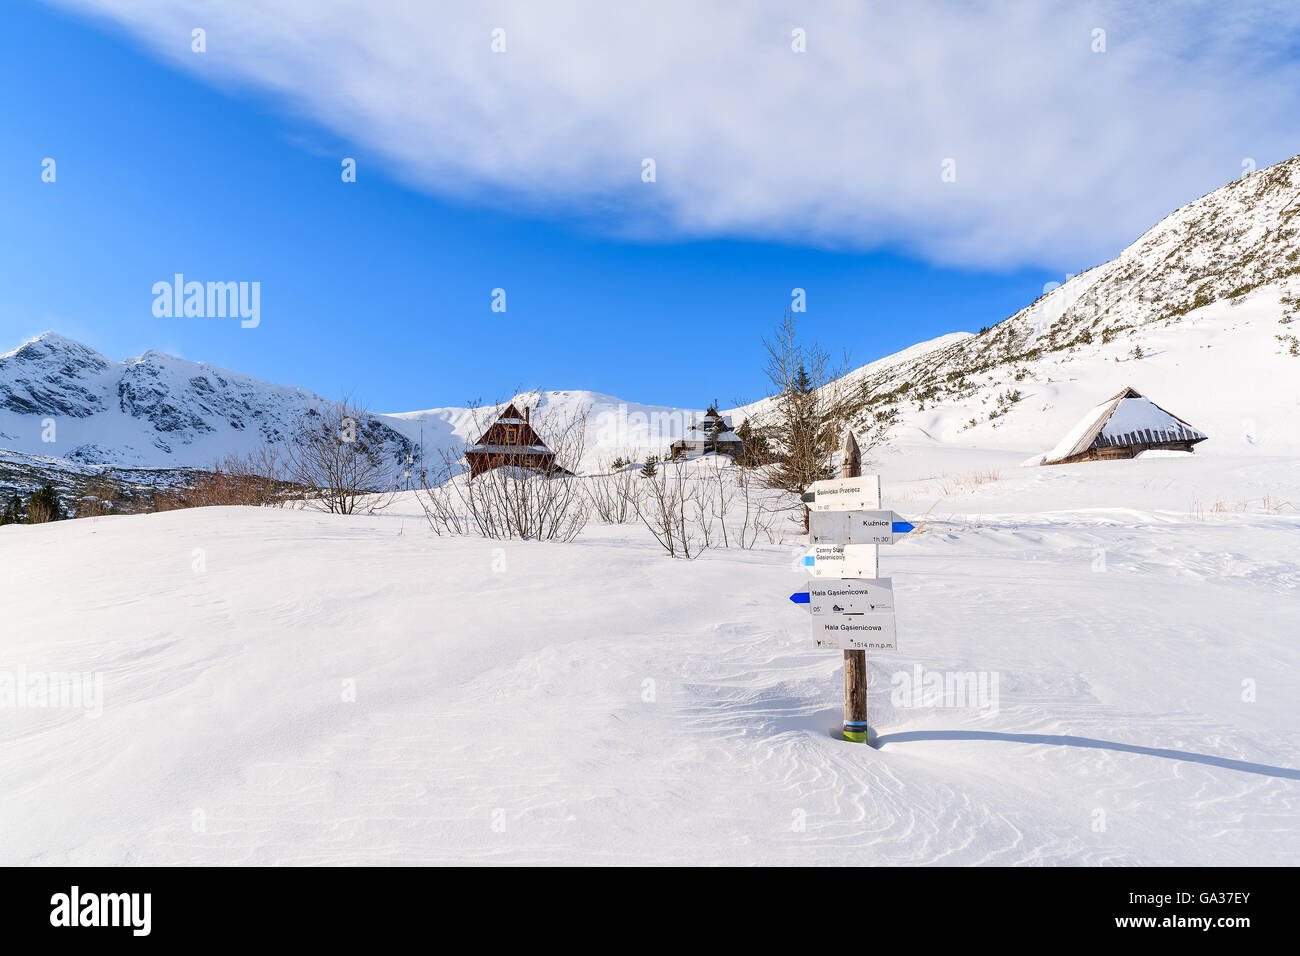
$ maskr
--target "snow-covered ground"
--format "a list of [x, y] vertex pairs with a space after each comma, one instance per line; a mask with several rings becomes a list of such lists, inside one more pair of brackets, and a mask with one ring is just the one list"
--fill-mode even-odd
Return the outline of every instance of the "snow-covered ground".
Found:
[[[813, 649], [805, 610], [786, 600], [807, 579], [792, 567], [797, 540], [671, 561], [638, 525], [597, 526], [570, 544], [434, 537], [409, 497], [381, 516], [344, 518], [294, 510], [207, 509], [6, 528], [0, 536], [0, 674], [84, 670], [102, 678], [98, 717], [75, 707], [0, 707], [0, 864], [398, 863], [999, 863], [1294, 864], [1300, 861], [1300, 732], [1297, 728], [1300, 458], [1200, 455], [1017, 469], [1025, 451], [901, 443], [880, 459], [885, 502], [923, 527], [882, 555], [882, 572], [895, 578], [901, 650], [871, 657], [870, 717], [878, 749], [837, 740], [842, 695], [840, 653]], [[922, 677], [973, 674], [984, 695], [933, 706], [902, 693], [919, 669]]]
[[[1178, 210], [1113, 261], [1086, 272], [977, 336], [955, 332], [851, 372], [897, 417], [888, 448], [867, 450], [884, 481], [884, 503], [921, 526], [882, 556], [882, 573], [894, 577], [900, 651], [871, 657], [870, 717], [877, 748], [841, 741], [841, 655], [813, 649], [805, 610], [786, 599], [805, 582], [796, 535], [749, 550], [711, 550], [695, 561], [670, 560], [640, 525], [595, 525], [570, 544], [434, 537], [410, 494], [384, 515], [343, 518], [299, 511], [211, 509], [0, 528], [0, 863], [1005, 863], [1300, 864], [1300, 697], [1300, 344], [1296, 234], [1288, 219], [1300, 158], [1245, 177]], [[120, 363], [51, 333], [0, 357], [0, 476], [68, 464], [78, 475], [101, 465], [194, 466], [282, 439], [318, 396], [155, 352]], [[1193, 453], [1050, 467], [1019, 467], [1061, 442], [1084, 414], [1128, 385], [1209, 437]], [[616, 457], [658, 454], [694, 420], [693, 411], [571, 389], [529, 396], [533, 419], [588, 413], [585, 455], [569, 465], [589, 475]], [[487, 415], [449, 407], [382, 416], [397, 444], [424, 450], [426, 460], [477, 436]], [[56, 671], [89, 673], [87, 707], [48, 707], [12, 688]], [[927, 700], [935, 679], [954, 693]]]

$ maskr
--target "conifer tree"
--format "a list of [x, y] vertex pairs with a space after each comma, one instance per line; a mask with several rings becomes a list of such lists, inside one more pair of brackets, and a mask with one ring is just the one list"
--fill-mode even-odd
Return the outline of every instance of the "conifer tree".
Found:
[[[874, 402], [864, 378], [850, 379], [847, 355], [841, 363], [832, 365], [829, 354], [815, 343], [806, 345], [798, 338], [794, 316], [788, 309], [771, 339], [763, 339], [769, 357], [765, 371], [772, 389], [765, 407], [758, 414], [754, 428], [768, 443], [767, 459], [762, 468], [767, 485], [795, 495], [802, 495], [812, 483], [837, 476], [835, 461], [846, 428], [853, 424], [863, 455], [885, 438], [889, 422], [884, 418], [870, 416]], [[803, 531], [808, 529], [807, 507], [801, 509]]]
[[29, 523], [42, 523], [61, 519], [63, 516], [61, 506], [56, 492], [51, 482], [46, 482], [43, 486], [32, 493], [27, 511], [27, 519]]
[[15, 524], [24, 522], [26, 517], [22, 502], [17, 493], [15, 491], [10, 497], [2, 513], [0, 513], [0, 525]]
[[748, 468], [758, 467], [767, 464], [770, 460], [771, 454], [766, 436], [759, 430], [752, 426], [750, 420], [746, 419], [735, 429], [736, 435], [741, 445], [741, 450], [734, 460], [737, 465]]

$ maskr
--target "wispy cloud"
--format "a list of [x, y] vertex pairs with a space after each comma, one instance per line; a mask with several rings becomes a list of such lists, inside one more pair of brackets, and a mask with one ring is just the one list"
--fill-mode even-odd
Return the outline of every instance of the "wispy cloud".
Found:
[[[1300, 151], [1300, 70], [1295, 59], [1300, 6], [1285, 2], [1124, 4], [1066, 2], [1004, 3], [714, 2], [663, 0], [652, 4], [497, 2], [443, 4], [382, 0], [50, 0], [60, 5], [107, 16], [144, 40], [150, 50], [216, 81], [250, 83], [380, 157], [391, 174], [438, 194], [581, 220], [589, 226], [643, 238], [734, 236], [863, 248], [886, 245], [941, 262], [976, 265], [1088, 265], [1113, 253], [1174, 207], [1236, 176], [1247, 158], [1264, 165]], [[191, 52], [191, 29], [206, 29], [207, 53]], [[642, 182], [642, 159], [655, 159], [657, 182]], [[806, 30], [807, 53], [792, 51], [794, 29]], [[491, 51], [492, 30], [505, 30], [505, 53]], [[947, 159], [955, 161], [955, 182], [941, 177]]]

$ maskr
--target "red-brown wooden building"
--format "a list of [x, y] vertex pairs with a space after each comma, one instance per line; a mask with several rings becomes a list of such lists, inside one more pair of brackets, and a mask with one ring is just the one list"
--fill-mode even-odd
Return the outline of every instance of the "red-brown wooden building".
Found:
[[531, 426], [529, 407], [521, 413], [512, 402], [500, 414], [475, 443], [467, 447], [465, 457], [470, 467], [471, 479], [489, 470], [499, 467], [516, 467], [532, 469], [549, 473], [566, 471], [556, 463], [554, 454]]

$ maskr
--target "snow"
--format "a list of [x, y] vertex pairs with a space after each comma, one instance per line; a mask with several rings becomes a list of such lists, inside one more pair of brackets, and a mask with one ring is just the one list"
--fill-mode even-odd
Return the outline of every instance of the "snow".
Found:
[[[841, 655], [812, 648], [806, 611], [786, 599], [807, 582], [793, 528], [751, 550], [709, 550], [696, 561], [670, 560], [639, 524], [593, 525], [570, 544], [433, 536], [410, 493], [384, 514], [343, 517], [291, 510], [205, 509], [0, 528], [0, 804], [6, 813], [0, 864], [646, 863], [1295, 865], [1300, 859], [1300, 737], [1295, 716], [1300, 608], [1300, 365], [1285, 345], [1300, 298], [1296, 239], [1277, 220], [1296, 190], [1300, 159], [1249, 175], [1175, 212], [1109, 263], [1090, 269], [988, 331], [927, 341], [850, 373], [898, 411], [889, 446], [864, 449], [865, 468], [883, 475], [883, 503], [919, 527], [880, 557], [895, 586], [900, 651], [870, 657], [869, 713], [877, 748], [841, 741]], [[272, 437], [320, 397], [158, 352], [120, 363], [51, 332], [0, 358], [0, 477], [71, 458], [68, 471], [93, 473], [98, 465], [197, 466]], [[703, 412], [571, 389], [513, 396], [534, 423], [588, 411], [584, 471], [666, 450]], [[1035, 450], [1079, 440], [1090, 410], [1128, 385], [1209, 435], [1193, 454], [1147, 452], [1135, 459], [1018, 469]], [[438, 452], [475, 439], [504, 404], [485, 409], [444, 407], [380, 416], [434, 461]], [[100, 680], [96, 708], [22, 706], [4, 695], [18, 675], [84, 672]], [[970, 676], [991, 696], [939, 704], [901, 692], [921, 682]], [[1154, 405], [1130, 399], [1114, 427], [1153, 427]], [[721, 412], [737, 425], [765, 403]], [[676, 467], [736, 469], [717, 457]], [[58, 441], [42, 441], [43, 418], [57, 420]]]
[[0, 448], [84, 462], [147, 467], [205, 467], [229, 453], [246, 451], [287, 434], [298, 414], [321, 402], [320, 397], [299, 388], [269, 384], [243, 374], [149, 350], [139, 357], [115, 363], [94, 350], [50, 331], [0, 357]]
[[[28, 706], [0, 711], [0, 804], [7, 809], [2, 864], [732, 863], [747, 864], [1295, 864], [1300, 846], [1294, 823], [1300, 789], [1300, 735], [1294, 724], [1300, 577], [1295, 550], [1300, 459], [1188, 455], [987, 474], [1007, 462], [1005, 451], [896, 447], [881, 464], [885, 503], [922, 527], [881, 556], [897, 592], [900, 652], [871, 657], [870, 718], [880, 749], [835, 740], [841, 701], [840, 654], [812, 649], [806, 611], [786, 599], [808, 579], [792, 567], [798, 540], [671, 561], [638, 525], [594, 526], [572, 544], [433, 537], [408, 495], [388, 514], [347, 518], [300, 511], [217, 508], [5, 528], [0, 534], [0, 601], [7, 610], [0, 671], [88, 671], [103, 675], [102, 714]], [[997, 675], [997, 706], [926, 706], [894, 692], [920, 673]]]
[[1151, 458], [1182, 458], [1191, 456], [1193, 452], [1170, 449], [1149, 449], [1138, 453], [1138, 457]]
[[1072, 427], [1058, 443], [1042, 457], [1042, 461], [1053, 461], [1067, 457], [1073, 454], [1081, 441], [1093, 428], [1101, 416], [1105, 414], [1112, 405], [1112, 401], [1108, 400], [1091, 409], [1076, 425]]
[[1147, 398], [1126, 398], [1119, 402], [1113, 414], [1102, 429], [1102, 436], [1113, 439], [1119, 439], [1125, 435], [1147, 429], [1153, 432], [1180, 432], [1194, 438], [1200, 435], [1195, 429], [1187, 428], [1174, 416], [1160, 408]]
[[[923, 411], [904, 403], [894, 437], [904, 443], [920, 439], [958, 447], [1000, 449], [1043, 458], [1042, 449], [1066, 447], [1068, 437], [1114, 396], [1128, 386], [1206, 434], [1209, 440], [1196, 446], [1196, 455], [1253, 455], [1300, 454], [1300, 361], [1281, 350], [1275, 336], [1282, 331], [1280, 300], [1287, 286], [1269, 285], [1240, 298], [1238, 306], [1219, 301], [1187, 313], [1178, 324], [1152, 324], [1129, 332], [1121, 339], [1049, 353], [1018, 366], [1028, 371], [1019, 381], [1009, 377], [1016, 364], [978, 376], [959, 399], [944, 398], [927, 402]], [[987, 419], [999, 396], [1010, 389], [1018, 390], [1022, 397], [999, 418]], [[1130, 357], [1135, 346], [1142, 348], [1143, 359]], [[917, 375], [903, 368], [899, 375]], [[1291, 294], [1300, 294], [1299, 282]]]

